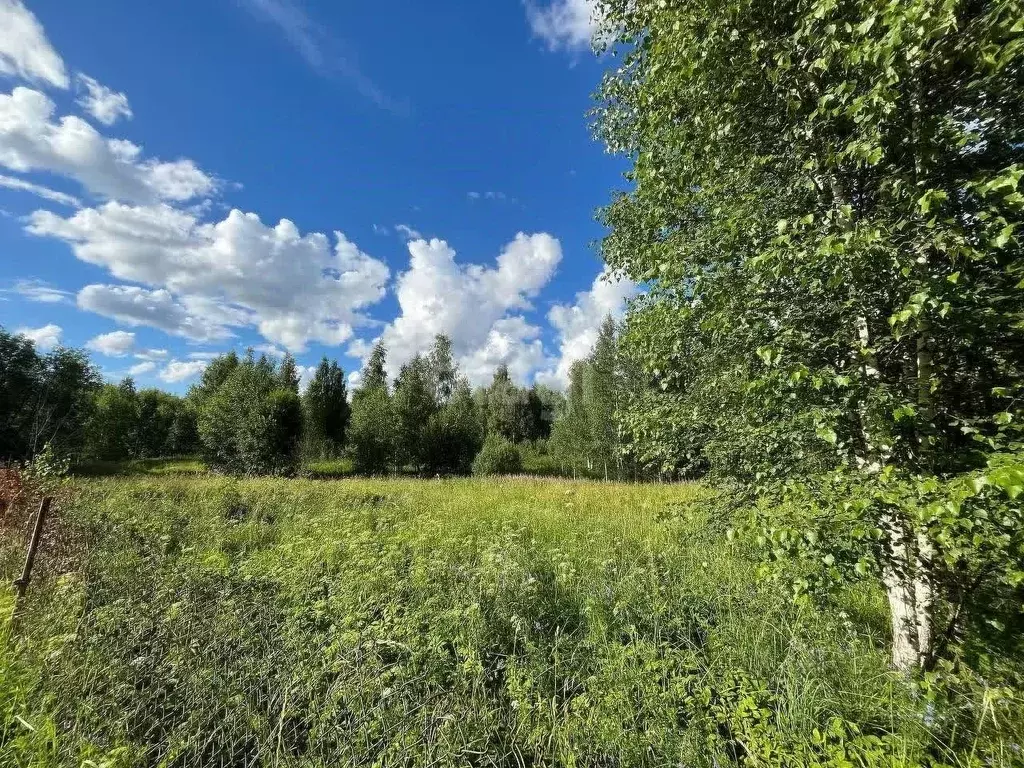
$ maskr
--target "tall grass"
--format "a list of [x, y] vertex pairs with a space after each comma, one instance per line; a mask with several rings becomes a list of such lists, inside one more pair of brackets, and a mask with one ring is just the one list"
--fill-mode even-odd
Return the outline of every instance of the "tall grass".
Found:
[[[859, 617], [802, 609], [757, 581], [757, 563], [724, 536], [723, 523], [708, 517], [698, 485], [644, 486], [540, 480], [253, 480], [170, 476], [79, 480], [77, 499], [59, 518], [81, 545], [79, 556], [34, 583], [18, 634], [0, 658], [0, 697], [0, 755], [12, 765], [77, 765], [84, 758], [136, 765], [721, 766], [738, 761], [753, 765], [913, 765], [940, 749], [904, 685], [886, 671], [882, 596], [866, 590], [847, 597]], [[53, 739], [26, 742], [20, 720], [49, 726]], [[944, 755], [944, 762], [968, 764], [965, 757]]]

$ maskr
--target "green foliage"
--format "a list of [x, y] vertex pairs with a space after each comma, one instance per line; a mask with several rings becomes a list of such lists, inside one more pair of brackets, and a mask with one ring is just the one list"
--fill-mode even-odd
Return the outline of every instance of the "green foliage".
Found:
[[550, 438], [555, 423], [565, 408], [565, 395], [560, 391], [541, 384], [536, 383], [530, 388], [529, 399], [533, 429], [529, 440], [546, 440]]
[[84, 454], [92, 461], [118, 461], [192, 454], [198, 450], [195, 416], [189, 404], [182, 398], [154, 389], [137, 392], [132, 378], [127, 378], [118, 385], [105, 385], [96, 393], [93, 408], [87, 428], [87, 436]]
[[43, 449], [34, 455], [31, 460], [25, 463], [21, 469], [21, 478], [26, 488], [30, 489], [32, 496], [40, 498], [44, 496], [57, 496], [68, 483], [71, 463], [68, 457], [55, 451], [50, 445], [46, 445]]
[[268, 464], [277, 472], [279, 466], [288, 471], [294, 470], [296, 457], [298, 457], [303, 425], [303, 415], [301, 401], [297, 393], [290, 389], [277, 389], [270, 392], [266, 418], [269, 422], [269, 427], [259, 433], [267, 445], [267, 453], [272, 462], [284, 460], [282, 465]]
[[522, 456], [517, 445], [509, 441], [499, 434], [490, 434], [486, 438], [481, 449], [472, 464], [473, 475], [483, 476], [492, 475], [511, 475], [520, 474], [523, 470]]
[[561, 416], [554, 426], [550, 442], [553, 452], [573, 467], [574, 472], [578, 472], [587, 460], [590, 437], [589, 424], [587, 417], [583, 381], [586, 369], [586, 361], [577, 361], [571, 367], [565, 407]]
[[75, 764], [117, 768], [131, 764], [126, 750], [122, 748], [104, 752], [86, 744], [76, 745], [74, 739], [66, 738], [53, 719], [39, 709], [39, 682], [38, 671], [12, 638], [11, 616], [14, 609], [14, 597], [5, 586], [0, 590], [0, 753], [0, 764], [16, 766], [29, 765], [44, 768], [60, 766], [73, 756]]
[[11, 335], [0, 326], [0, 411], [4, 416], [0, 421], [0, 456], [9, 459], [23, 458], [29, 454], [30, 426], [33, 416], [31, 404], [39, 384], [41, 362], [31, 341], [22, 336]]
[[303, 463], [303, 476], [318, 479], [338, 479], [354, 475], [354, 463], [350, 457], [343, 457], [338, 459], [320, 460]]
[[447, 401], [430, 416], [425, 429], [424, 442], [428, 448], [425, 458], [425, 468], [432, 474], [470, 474], [474, 458], [480, 450], [484, 441], [483, 427], [474, 399], [467, 383], [458, 379]]
[[[173, 412], [164, 445], [164, 456], [183, 456], [198, 453], [200, 444], [199, 439], [196, 413], [188, 401], [175, 398], [174, 406], [169, 409]], [[161, 397], [161, 401], [165, 407], [168, 401]]]
[[286, 353], [277, 371], [277, 376], [279, 387], [284, 390], [292, 392], [298, 396], [299, 390], [300, 379], [295, 358], [291, 353]]
[[[992, 683], [1009, 670], [1024, 670], [1024, 647], [1020, 640], [1024, 626], [1024, 511], [1019, 497], [1024, 485], [1024, 465], [1020, 456], [994, 456], [985, 471], [943, 480], [900, 473], [891, 468], [867, 479], [859, 473], [839, 472], [789, 483], [758, 498], [756, 513], [744, 524], [765, 553], [766, 568], [789, 583], [797, 599], [829, 600], [847, 584], [868, 578], [884, 579], [889, 555], [889, 534], [884, 525], [901, 525], [901, 537], [926, 536], [929, 561], [914, 561], [909, 578], [925, 579], [935, 594], [930, 628], [936, 637], [924, 666], [932, 671], [961, 661]], [[1003, 683], [1020, 684], [1016, 671]]]
[[623, 441], [619, 419], [627, 398], [627, 388], [635, 383], [626, 375], [625, 361], [619, 351], [615, 324], [610, 316], [603, 321], [594, 346], [586, 359], [578, 361], [571, 366], [567, 395], [551, 434], [551, 450], [562, 467], [571, 467], [572, 475], [622, 479], [630, 473], [633, 448]]
[[419, 472], [428, 461], [432, 447], [429, 442], [428, 429], [430, 419], [439, 409], [427, 361], [418, 354], [402, 367], [394, 387], [393, 404], [397, 426], [395, 444], [397, 449], [396, 462], [399, 467], [409, 467]]
[[88, 458], [104, 461], [111, 461], [127, 459], [135, 456], [139, 437], [140, 411], [138, 399], [133, 380], [128, 377], [118, 385], [105, 384], [96, 395], [88, 430]]
[[351, 422], [349, 432], [349, 443], [356, 471], [365, 474], [379, 474], [386, 473], [392, 468], [397, 449], [396, 440], [398, 423], [391, 397], [387, 389], [379, 387], [358, 389], [353, 395]]
[[100, 375], [83, 351], [60, 347], [44, 355], [38, 354], [30, 341], [20, 336], [12, 336], [0, 326], [0, 458], [11, 460], [27, 460], [47, 445], [62, 455], [73, 456], [81, 452], [86, 436], [86, 427], [92, 410], [94, 394], [100, 386]]
[[[1022, 148], [1018, 3], [836, 3], [824, 0], [811, 3], [732, 3], [712, 15], [684, 4], [609, 2], [609, 23], [631, 44], [623, 67], [606, 77], [598, 126], [609, 146], [635, 156], [634, 188], [604, 211], [613, 231], [604, 245], [607, 258], [636, 279], [652, 281], [652, 298], [636, 308], [627, 339], [665, 396], [637, 404], [658, 409], [680, 433], [702, 423], [711, 451], [729, 474], [785, 476], [810, 464], [865, 454], [865, 418], [872, 425], [866, 442], [899, 463], [949, 471], [977, 463], [971, 431], [989, 434], [1021, 372], [1016, 230], [1023, 205], [1017, 187]], [[816, 434], [835, 435], [831, 458], [815, 439]]]
[[457, 365], [454, 360], [451, 338], [443, 334], [439, 334], [435, 339], [434, 345], [425, 362], [427, 374], [432, 388], [435, 401], [440, 405], [446, 404], [452, 397], [458, 384], [459, 374]]
[[483, 407], [487, 435], [500, 435], [513, 442], [522, 439], [524, 430], [523, 417], [525, 410], [517, 389], [511, 379], [507, 365], [501, 365], [495, 371], [492, 382], [483, 393]]
[[530, 389], [518, 388], [512, 381], [507, 365], [502, 364], [496, 370], [491, 384], [479, 393], [478, 406], [483, 416], [487, 434], [499, 434], [514, 443], [545, 438], [550, 434], [551, 426], [560, 401], [558, 395], [549, 389], [536, 386]]
[[[215, 360], [219, 373], [204, 380], [191, 395], [198, 403], [198, 428], [204, 459], [210, 468], [234, 474], [289, 474], [297, 470], [299, 459], [299, 443], [302, 431], [302, 407], [298, 395], [290, 389], [280, 389], [280, 379], [272, 364], [264, 357], [255, 362], [250, 354], [244, 361], [232, 363], [223, 359]], [[222, 378], [220, 385], [213, 385]]]
[[118, 462], [95, 461], [76, 464], [73, 468], [73, 474], [78, 477], [96, 477], [146, 475], [153, 476], [176, 475], [184, 475], [193, 476], [208, 473], [207, 467], [200, 460], [185, 458], [159, 458], [157, 459], [141, 459]]
[[344, 373], [335, 360], [329, 362], [324, 356], [302, 398], [304, 418], [305, 455], [320, 458], [338, 456], [344, 447], [351, 410], [349, 405]]
[[[996, 451], [1017, 449], [1018, 386], [1024, 372], [1020, 228], [1024, 201], [1018, 186], [1024, 165], [1024, 36], [1020, 2], [725, 2], [710, 12], [698, 4], [612, 0], [602, 4], [625, 61], [603, 80], [596, 127], [610, 148], [633, 159], [632, 186], [602, 213], [611, 231], [603, 246], [608, 263], [651, 288], [630, 312], [624, 337], [625, 352], [651, 384], [630, 397], [622, 428], [645, 460], [688, 471], [705, 468], [760, 490], [843, 466], [853, 472], [852, 498], [873, 498], [855, 516], [866, 531], [881, 531], [881, 539], [849, 542], [858, 562], [874, 553], [892, 610], [893, 665], [907, 672], [935, 664], [940, 619], [957, 605], [956, 592], [942, 587], [943, 563], [962, 526], [985, 528], [989, 510], [967, 503], [968, 520], [919, 513], [938, 501], [931, 489], [966, 483]], [[892, 477], [914, 503], [877, 500]], [[839, 499], [807, 493], [803, 502], [817, 510]], [[984, 570], [981, 580], [996, 590], [996, 574]], [[848, 554], [834, 540], [830, 560]], [[1004, 535], [1017, 537], [1013, 514]], [[985, 536], [970, 544], [984, 552]]]
[[190, 388], [188, 395], [189, 400], [193, 402], [195, 410], [199, 410], [206, 400], [214, 395], [240, 364], [240, 360], [235, 352], [232, 350], [227, 353], [218, 356], [211, 360], [201, 375], [200, 382]]
[[386, 362], [384, 347], [377, 345], [364, 373], [362, 387], [354, 393], [350, 445], [356, 471], [368, 474], [378, 474], [392, 470], [436, 474], [467, 474], [483, 440], [483, 423], [475, 400], [452, 357], [451, 342], [443, 335], [437, 337], [429, 356], [418, 355], [403, 366], [394, 384], [394, 394], [389, 394], [383, 374]]
[[367, 391], [375, 389], [387, 390], [388, 386], [386, 367], [386, 359], [387, 351], [382, 341], [375, 344], [362, 375], [362, 388]]
[[953, 733], [927, 698], [914, 698], [886, 668], [883, 640], [873, 628], [885, 625], [884, 596], [864, 583], [841, 596], [846, 610], [802, 608], [756, 577], [757, 563], [738, 540], [728, 544], [699, 487], [511, 480], [348, 480], [343, 483], [171, 477], [80, 482], [77, 505], [62, 511], [62, 520], [88, 547], [65, 574], [34, 582], [16, 644], [0, 643], [0, 739], [19, 764], [68, 765], [117, 756], [120, 765], [465, 765], [482, 759], [532, 765], [711, 766], [1013, 766], [1022, 704], [990, 689], [984, 715]]
[[136, 444], [137, 458], [152, 458], [190, 454], [198, 450], [198, 439], [195, 433], [195, 417], [189, 411], [183, 398], [155, 389], [148, 389], [137, 392], [139, 426]]

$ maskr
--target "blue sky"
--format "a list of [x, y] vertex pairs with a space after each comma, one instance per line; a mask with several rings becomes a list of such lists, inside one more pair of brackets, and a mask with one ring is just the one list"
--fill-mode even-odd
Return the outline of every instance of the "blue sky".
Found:
[[326, 353], [354, 373], [375, 339], [384, 338], [394, 370], [441, 331], [451, 335], [464, 373], [481, 384], [499, 362], [508, 363], [517, 379], [559, 385], [572, 361], [586, 354], [604, 314], [619, 314], [635, 286], [600, 280], [601, 265], [592, 243], [602, 235], [593, 213], [623, 181], [624, 162], [606, 155], [590, 135], [585, 113], [605, 65], [588, 50], [595, 25], [586, 0], [549, 0], [545, 3], [394, 0], [344, 4], [322, 0], [179, 0], [173, 4], [104, 0], [0, 0], [0, 325], [32, 336], [43, 349], [56, 343], [87, 347], [110, 379], [132, 372], [139, 385], [184, 391], [213, 352], [252, 346], [278, 354], [288, 348], [308, 367]]

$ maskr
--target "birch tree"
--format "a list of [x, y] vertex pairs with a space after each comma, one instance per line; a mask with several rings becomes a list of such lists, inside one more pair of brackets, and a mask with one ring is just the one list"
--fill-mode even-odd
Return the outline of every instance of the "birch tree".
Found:
[[[636, 407], [660, 407], [660, 419], [706, 426], [701, 448], [712, 469], [757, 485], [835, 466], [847, 466], [869, 488], [860, 521], [879, 534], [877, 564], [892, 607], [894, 667], [908, 671], [934, 661], [937, 617], [953, 611], [951, 594], [939, 594], [939, 572], [949, 564], [949, 541], [969, 513], [963, 506], [950, 518], [929, 509], [930, 493], [893, 495], [894, 483], [914, 480], [921, 488], [975, 471], [1008, 446], [1006, 425], [1015, 421], [1024, 355], [1021, 330], [1021, 177], [1024, 173], [1024, 8], [1019, 0], [980, 3], [945, 0], [823, 0], [775, 2], [728, 0], [710, 9], [703, 2], [615, 0], [603, 4], [603, 16], [623, 60], [602, 83], [596, 129], [609, 148], [632, 159], [631, 186], [604, 210], [608, 263], [652, 288], [634, 312], [626, 335], [663, 397]], [[679, 355], [696, 346], [700, 365], [680, 378]]]

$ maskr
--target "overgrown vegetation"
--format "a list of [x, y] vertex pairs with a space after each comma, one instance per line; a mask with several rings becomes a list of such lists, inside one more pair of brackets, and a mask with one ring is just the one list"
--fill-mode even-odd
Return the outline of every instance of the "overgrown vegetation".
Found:
[[521, 453], [516, 446], [501, 435], [496, 434], [488, 437], [473, 463], [473, 475], [511, 475], [520, 474], [523, 470], [523, 461]]
[[211, 467], [236, 474], [289, 474], [298, 466], [303, 420], [302, 408], [298, 393], [298, 379], [287, 365], [277, 368], [264, 356], [257, 361], [251, 353], [240, 361], [232, 354], [221, 359], [219, 365], [205, 372], [201, 386], [192, 392], [198, 419], [198, 429], [204, 458]]
[[[609, 318], [588, 358], [573, 365], [566, 393], [516, 384], [502, 365], [486, 388], [470, 390], [443, 335], [389, 380], [386, 348], [377, 343], [348, 405], [342, 370], [325, 360], [301, 399], [294, 359], [218, 357], [184, 400], [137, 392], [131, 382], [101, 387], [85, 355], [65, 349], [40, 357], [25, 340], [0, 334], [1, 453], [58, 467], [60, 456], [143, 459], [197, 440], [208, 467], [234, 475], [295, 474], [307, 458], [311, 474], [505, 475], [522, 471], [613, 479], [707, 478], [704, 488], [508, 481], [354, 481], [344, 486], [205, 478], [83, 482], [60, 520], [83, 546], [33, 599], [23, 633], [0, 660], [17, 693], [0, 699], [1, 736], [20, 762], [66, 762], [99, 755], [138, 764], [703, 765], [978, 767], [1024, 765], [1024, 444], [1021, 437], [1023, 360], [1024, 5], [1018, 0], [727, 0], [712, 7], [686, 0], [599, 0], [600, 41], [619, 62], [604, 78], [594, 116], [598, 137], [632, 163], [629, 184], [603, 212], [607, 264], [647, 289], [630, 307], [621, 334]], [[62, 740], [52, 723], [71, 724]]]
[[[925, 723], [909, 688], [885, 673], [885, 595], [865, 584], [841, 588], [840, 610], [803, 607], [758, 578], [758, 550], [727, 540], [713, 500], [696, 486], [599, 484], [512, 480], [369, 480], [330, 484], [305, 481], [170, 478], [79, 481], [79, 498], [59, 519], [90, 546], [65, 573], [42, 572], [30, 595], [16, 642], [4, 647], [0, 750], [12, 764], [76, 764], [85, 757], [126, 765], [667, 765], [763, 764], [784, 765], [1013, 765], [1021, 718], [1020, 705], [981, 691], [964, 691], [961, 720]], [[969, 717], [971, 696], [986, 697], [991, 710], [979, 721]]]

